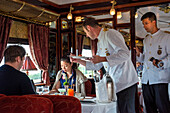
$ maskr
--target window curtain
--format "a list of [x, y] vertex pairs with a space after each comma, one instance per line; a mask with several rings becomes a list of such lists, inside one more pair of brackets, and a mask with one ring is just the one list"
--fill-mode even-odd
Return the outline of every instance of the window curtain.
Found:
[[12, 21], [12, 19], [8, 17], [0, 16], [0, 62], [1, 62], [3, 57], [4, 51], [7, 45], [9, 39], [9, 35]]
[[48, 70], [48, 48], [49, 32], [49, 27], [44, 26], [40, 25], [33, 24], [29, 24], [28, 27], [28, 37], [30, 48], [31, 53], [33, 57], [33, 60], [38, 64], [39, 68], [43, 71], [42, 73], [42, 77], [43, 83], [47, 84], [45, 85], [50, 85], [50, 80]]
[[83, 39], [84, 39], [83, 35], [77, 35], [77, 43], [78, 55], [81, 55], [82, 54], [83, 44]]
[[97, 49], [97, 45], [98, 39], [94, 39], [96, 40], [91, 40], [91, 45], [92, 55], [96, 55]]

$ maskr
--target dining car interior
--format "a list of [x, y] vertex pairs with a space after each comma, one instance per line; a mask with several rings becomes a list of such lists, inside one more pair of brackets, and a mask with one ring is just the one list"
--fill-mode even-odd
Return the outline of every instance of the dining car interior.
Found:
[[[86, 69], [87, 67], [80, 63], [69, 62], [74, 59], [83, 60], [83, 62], [90, 62], [98, 52], [98, 49], [106, 49], [106, 56], [110, 55], [107, 50], [107, 48], [99, 48], [98, 45], [99, 39], [91, 40], [91, 37], [87, 35], [88, 29], [83, 26], [85, 21], [89, 18], [95, 19], [103, 30], [103, 32], [107, 32], [110, 29], [114, 29], [120, 33], [124, 39], [125, 45], [130, 53], [130, 57], [138, 79], [137, 86], [135, 92], [135, 113], [147, 113], [147, 108], [144, 102], [142, 79], [145, 62], [139, 62], [137, 59], [137, 48], [142, 54], [150, 48], [145, 48], [144, 39], [148, 36], [148, 32], [143, 22], [142, 16], [148, 12], [152, 12], [156, 15], [157, 19], [156, 23], [159, 29], [167, 34], [170, 34], [170, 0], [0, 0], [0, 66], [6, 65], [6, 59], [4, 53], [7, 53], [6, 48], [16, 45], [23, 47], [25, 50], [25, 59], [21, 68], [19, 71], [25, 74], [30, 79], [30, 83], [35, 93], [33, 94], [13, 94], [9, 95], [3, 92], [2, 87], [6, 87], [0, 83], [0, 113], [121, 113], [118, 102], [118, 98], [116, 95], [116, 86], [113, 78], [108, 75], [108, 72], [104, 66], [98, 70], [92, 70]], [[163, 50], [159, 44], [157, 54], [164, 54]], [[170, 85], [169, 80], [168, 85], [169, 103], [170, 101]], [[101, 86], [101, 88], [99, 83], [103, 83], [106, 87]], [[170, 53], [166, 54], [170, 60]], [[11, 82], [7, 81], [9, 88], [10, 86]], [[158, 113], [167, 113], [165, 112], [160, 112], [158, 107]], [[166, 49], [170, 52], [169, 45]], [[170, 65], [170, 61], [168, 61], [166, 65]], [[158, 64], [163, 60], [158, 60]], [[127, 72], [132, 70], [128, 69]], [[2, 72], [0, 67], [0, 73]], [[170, 72], [168, 76], [170, 77]], [[0, 79], [2, 78], [0, 74]]]

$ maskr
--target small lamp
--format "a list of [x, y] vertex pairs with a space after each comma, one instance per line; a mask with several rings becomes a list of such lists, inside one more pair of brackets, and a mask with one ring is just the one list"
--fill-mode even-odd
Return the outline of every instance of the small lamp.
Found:
[[67, 19], [71, 20], [72, 19], [72, 15], [71, 11], [75, 9], [71, 6], [73, 5], [70, 6], [70, 11], [67, 16]]
[[135, 16], [135, 18], [138, 18], [138, 13], [136, 11]]
[[28, 53], [25, 58], [25, 60], [21, 69], [24, 71], [26, 71], [27, 76], [29, 72], [27, 71], [33, 70], [37, 70], [37, 69], [32, 61], [28, 55]]
[[112, 2], [111, 0], [112, 6], [112, 8], [110, 10], [110, 15], [115, 15], [115, 12], [114, 5], [116, 5], [116, 1], [114, 0]]
[[122, 18], [122, 13], [121, 12], [117, 12], [117, 17], [118, 19]]

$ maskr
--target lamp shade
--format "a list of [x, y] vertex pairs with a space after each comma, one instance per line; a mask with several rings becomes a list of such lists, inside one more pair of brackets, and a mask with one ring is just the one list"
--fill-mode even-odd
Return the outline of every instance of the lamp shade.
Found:
[[111, 9], [110, 10], [110, 15], [115, 15], [115, 9], [113, 8]]
[[32, 61], [28, 55], [27, 55], [23, 64], [22, 68], [20, 68], [24, 71], [35, 70], [37, 70], [37, 69]]
[[67, 19], [71, 20], [72, 19], [72, 15], [70, 11], [68, 15], [67, 14]]

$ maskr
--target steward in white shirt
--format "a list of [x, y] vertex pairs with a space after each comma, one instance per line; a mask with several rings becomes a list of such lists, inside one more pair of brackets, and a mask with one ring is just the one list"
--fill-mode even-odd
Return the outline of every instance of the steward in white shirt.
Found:
[[142, 85], [144, 100], [146, 108], [147, 113], [158, 113], [159, 110], [159, 113], [170, 113], [170, 104], [168, 94], [168, 83], [170, 83], [170, 33], [162, 31], [157, 28], [156, 21], [156, 17], [154, 13], [150, 12], [148, 12], [142, 16], [141, 20], [143, 24], [146, 31], [150, 33], [151, 34], [146, 35], [146, 36], [143, 42], [144, 46], [144, 50], [143, 54], [139, 52], [137, 48], [136, 47], [137, 56], [137, 60], [144, 63], [143, 73], [142, 78]]
[[110, 73], [109, 74], [115, 83], [117, 96], [118, 106], [120, 113], [135, 113], [135, 91], [136, 93], [138, 79], [136, 71], [132, 63], [130, 55], [130, 52], [127, 47], [124, 40], [123, 36], [117, 31], [113, 29], [111, 29], [107, 30], [100, 27], [97, 22], [94, 18], [88, 18], [84, 21], [83, 25], [83, 29], [87, 36], [91, 38], [92, 40], [97, 39], [98, 39], [97, 48], [97, 55], [94, 55], [90, 62], [81, 60], [79, 59], [75, 59], [71, 58], [72, 61], [83, 65], [86, 66], [86, 69], [97, 70], [99, 70], [103, 65], [106, 71]]

